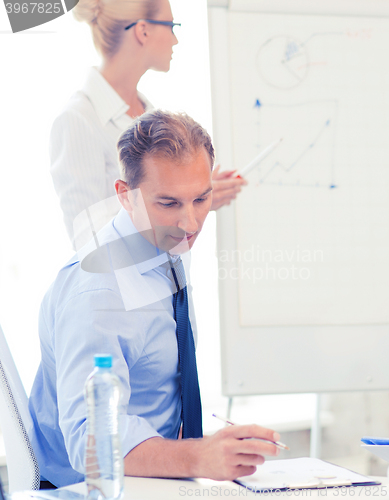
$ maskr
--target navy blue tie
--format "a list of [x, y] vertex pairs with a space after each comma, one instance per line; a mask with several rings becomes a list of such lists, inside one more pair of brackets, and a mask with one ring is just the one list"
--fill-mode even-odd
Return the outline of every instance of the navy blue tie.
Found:
[[188, 300], [184, 267], [180, 257], [175, 263], [170, 261], [173, 276], [177, 290], [173, 297], [174, 318], [176, 322], [176, 330], [181, 380], [182, 416], [183, 427], [182, 438], [199, 438], [203, 437], [202, 426], [202, 414], [200, 394], [196, 361], [194, 340], [188, 312]]

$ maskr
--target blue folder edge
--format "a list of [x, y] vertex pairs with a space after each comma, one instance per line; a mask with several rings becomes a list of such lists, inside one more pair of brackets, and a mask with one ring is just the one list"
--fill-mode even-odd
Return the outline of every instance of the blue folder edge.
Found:
[[386, 446], [384, 445], [389, 445], [389, 438], [374, 437], [366, 436], [362, 438], [361, 437], [361, 441], [366, 444], [371, 445], [381, 445]]
[[317, 490], [319, 489], [324, 490], [328, 488], [343, 488], [363, 486], [379, 486], [383, 483], [376, 481], [369, 481], [358, 483], [354, 483], [347, 485], [329, 485], [318, 487], [314, 486], [314, 487], [308, 485], [301, 488], [295, 488], [291, 489], [289, 486], [278, 488], [258, 488], [247, 485], [242, 481], [241, 483], [239, 480], [234, 480], [234, 482], [246, 489], [254, 492], [255, 493], [271, 492], [301, 490]]

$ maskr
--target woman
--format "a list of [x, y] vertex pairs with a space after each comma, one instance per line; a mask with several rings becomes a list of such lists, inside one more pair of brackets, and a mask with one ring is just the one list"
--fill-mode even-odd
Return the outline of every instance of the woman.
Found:
[[[116, 147], [117, 140], [123, 131], [128, 128], [134, 118], [152, 108], [151, 103], [136, 90], [139, 80], [148, 69], [165, 72], [169, 70], [174, 46], [178, 41], [173, 31], [174, 23], [169, 0], [80, 0], [74, 9], [75, 19], [87, 22], [91, 28], [95, 46], [102, 56], [102, 67], [91, 69], [83, 89], [75, 94], [53, 125], [50, 141], [51, 173], [64, 215], [67, 231], [74, 245], [73, 223], [76, 216], [84, 210], [114, 196], [114, 182], [119, 176]], [[216, 209], [230, 202], [240, 190], [245, 181], [233, 177], [233, 171], [220, 172], [218, 166], [213, 173], [214, 188], [212, 209]], [[102, 203], [103, 207], [93, 219], [93, 230], [97, 231], [117, 213], [118, 207], [115, 202]], [[91, 235], [89, 230], [77, 243], [77, 248]], [[76, 233], [82, 232], [77, 228]]]

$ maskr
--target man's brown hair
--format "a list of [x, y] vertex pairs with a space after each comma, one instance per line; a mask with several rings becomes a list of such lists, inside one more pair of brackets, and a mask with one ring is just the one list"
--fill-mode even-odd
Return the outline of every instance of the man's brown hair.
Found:
[[185, 113], [175, 113], [159, 110], [154, 110], [138, 117], [129, 128], [122, 134], [117, 145], [118, 149], [122, 175], [122, 179], [128, 184], [131, 189], [136, 189], [144, 178], [143, 161], [145, 157], [152, 157], [170, 160], [175, 163], [187, 160], [200, 152], [204, 147], [209, 156], [212, 170], [214, 162], [214, 150], [210, 136], [203, 127]]

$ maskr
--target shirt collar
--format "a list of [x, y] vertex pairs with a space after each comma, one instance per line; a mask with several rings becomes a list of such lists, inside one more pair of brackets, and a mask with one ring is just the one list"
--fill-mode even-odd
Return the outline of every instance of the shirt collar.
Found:
[[[87, 78], [82, 90], [90, 100], [103, 126], [105, 126], [111, 119], [113, 121], [126, 113], [130, 107], [119, 95], [104, 78], [96, 67], [92, 67], [89, 71]], [[139, 97], [145, 105], [146, 111], [152, 109], [152, 105], [142, 94], [138, 92]]]
[[126, 113], [129, 107], [125, 102], [104, 78], [96, 67], [92, 67], [89, 72], [86, 81], [82, 90], [90, 100], [103, 126], [106, 125], [108, 121], [114, 118]]
[[139, 233], [135, 227], [129, 215], [125, 209], [122, 207], [117, 216], [101, 229], [98, 234], [79, 250], [67, 264], [67, 266], [71, 266], [76, 262], [80, 262], [83, 270], [96, 273], [104, 273], [130, 266], [135, 265], [139, 273], [143, 274], [159, 267], [170, 268], [169, 259], [174, 263], [177, 259], [181, 257], [184, 265], [186, 275], [188, 275], [190, 262], [190, 252], [177, 256], [170, 255], [154, 246]]
[[[129, 253], [132, 257], [139, 272], [143, 274], [164, 264], [169, 261], [167, 253], [159, 249], [153, 245], [140, 234], [135, 227], [129, 215], [123, 207], [113, 221], [113, 226], [118, 235], [122, 238]], [[144, 260], [139, 258], [140, 256], [144, 256]]]

